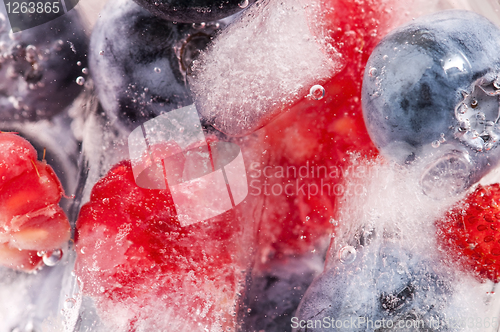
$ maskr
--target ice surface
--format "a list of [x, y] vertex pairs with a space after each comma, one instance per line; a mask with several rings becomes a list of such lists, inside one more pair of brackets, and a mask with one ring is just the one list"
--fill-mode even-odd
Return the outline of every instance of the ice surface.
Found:
[[296, 309], [303, 295], [314, 278], [322, 271], [324, 264], [324, 255], [325, 251], [314, 253], [309, 253], [296, 257], [291, 257], [281, 260], [274, 260], [262, 265], [257, 264], [253, 269], [251, 286], [246, 293], [246, 299], [247, 307], [244, 313], [245, 317], [242, 331], [291, 331], [290, 320], [294, 315]]
[[297, 0], [264, 1], [253, 6], [217, 37], [212, 46], [195, 61], [194, 78], [190, 83], [198, 109], [202, 116], [217, 129], [229, 135], [240, 136], [253, 132], [283, 111], [284, 106], [306, 95], [311, 87], [335, 73], [341, 67], [329, 59], [326, 52], [310, 31], [307, 12], [303, 3]]
[[61, 310], [64, 309], [64, 304], [67, 299], [73, 297], [78, 298], [74, 287], [68, 285], [72, 263], [71, 254], [67, 255], [68, 251], [64, 248], [65, 255], [55, 267], [46, 267], [34, 275], [17, 272], [4, 268], [0, 268], [0, 332], [7, 332], [16, 331], [23, 332], [27, 331], [46, 332], [54, 332], [73, 331], [73, 327], [65, 330], [65, 318]]
[[[438, 249], [435, 222], [459, 197], [452, 197], [442, 200], [434, 200], [423, 193], [419, 186], [420, 172], [414, 169], [376, 161], [370, 168], [371, 177], [365, 180], [347, 179], [365, 191], [365, 195], [346, 197], [342, 203], [339, 215], [339, 227], [329, 249], [325, 271], [311, 285], [297, 311], [297, 316], [303, 320], [348, 320], [350, 324], [342, 331], [365, 331], [369, 320], [382, 322], [382, 318], [395, 324], [402, 322], [409, 325], [424, 322], [425, 326], [433, 331], [443, 331], [445, 322], [450, 325], [469, 319], [491, 319], [498, 314], [498, 300], [489, 294], [495, 287], [491, 282], [480, 283], [474, 276], [460, 271], [447, 262], [454, 259]], [[465, 329], [458, 327], [450, 330], [493, 331], [483, 326], [479, 328]], [[320, 331], [329, 329], [316, 327], [306, 331]], [[366, 321], [360, 326], [359, 319]], [[305, 331], [298, 328], [293, 331]]]
[[[408, 290], [405, 281], [411, 280], [410, 271], [425, 281], [432, 282], [426, 275], [426, 270], [444, 284], [413, 304], [413, 308], [434, 304], [434, 292], [442, 290], [445, 295], [437, 295], [435, 299], [442, 300], [441, 316], [473, 316], [482, 311], [491, 318], [497, 311], [492, 306], [498, 300], [485, 293], [493, 288], [491, 283], [479, 284], [473, 279], [442, 266], [432, 249], [435, 244], [435, 237], [423, 235], [436, 233], [430, 220], [452, 202], [434, 203], [415, 189], [419, 179], [413, 178], [406, 183], [407, 173], [378, 165], [378, 179], [368, 186], [369, 197], [353, 199], [344, 209], [341, 220], [345, 228], [338, 233], [328, 271], [337, 273], [337, 279], [324, 278], [330, 287], [347, 289], [343, 297], [328, 303], [347, 304], [349, 299], [356, 306], [379, 313], [378, 296], [381, 292], [403, 296]], [[294, 20], [302, 10], [279, 12], [281, 4], [276, 1], [272, 4], [264, 3], [258, 11], [268, 8], [260, 17], [243, 16], [232, 28], [244, 27], [233, 39], [228, 32], [221, 35], [214, 45], [220, 45], [221, 50], [211, 52], [223, 56], [209, 59], [209, 53], [203, 58], [207, 63], [207, 70], [218, 64], [211, 72], [238, 78], [240, 74], [236, 69], [241, 68], [242, 72], [258, 73], [262, 61], [277, 66], [266, 71], [268, 75], [245, 81], [226, 80], [224, 85], [215, 84], [216, 77], [207, 77], [207, 86], [193, 81], [193, 87], [210, 93], [202, 96], [215, 106], [232, 106], [231, 100], [242, 106], [220, 119], [231, 129], [250, 126], [258, 126], [252, 121], [261, 117], [244, 120], [244, 116], [252, 114], [254, 107], [266, 119], [268, 109], [259, 106], [286, 101], [287, 94], [302, 90], [306, 93], [316, 82], [313, 70], [310, 71], [311, 84], [301, 80], [302, 87], [281, 86], [281, 79], [288, 77], [282, 72], [289, 56], [295, 56], [299, 43], [279, 40], [287, 39], [287, 35], [270, 32], [301, 31], [301, 20]], [[109, 325], [102, 323], [101, 319], [109, 319], [124, 332], [127, 321], [126, 304], [119, 304], [121, 309], [98, 318], [94, 302], [88, 297], [79, 298], [71, 275], [72, 260], [52, 268], [48, 268], [36, 275], [28, 275], [0, 269], [0, 332], [10, 332], [17, 327], [21, 331], [34, 326], [36, 331], [96, 331], [110, 331]], [[81, 179], [77, 201], [87, 202], [93, 184], [115, 163], [127, 156], [126, 133], [113, 128], [97, 109], [97, 103], [87, 95], [75, 109], [75, 119], [72, 129], [79, 140], [83, 139], [84, 157], [81, 166]], [[168, 324], [171, 331], [193, 330], [197, 328], [176, 319], [172, 312], [164, 309], [146, 308], [143, 315], [145, 320], [137, 326], [137, 331], [152, 331], [157, 325]], [[418, 1], [419, 11], [426, 12], [453, 7], [471, 6], [498, 20], [498, 3], [494, 1], [429, 1]], [[367, 248], [357, 248], [354, 260], [352, 249], [347, 246], [361, 225], [373, 225], [377, 229], [387, 226], [389, 237], [375, 237]], [[283, 280], [282, 288], [263, 288], [261, 298], [275, 298], [275, 293], [283, 293], [293, 281], [287, 277], [293, 275], [292, 270], [302, 271], [295, 261], [278, 272], [269, 272]], [[32, 127], [32, 133], [44, 136], [52, 130], [64, 136], [65, 132], [51, 126], [39, 126], [40, 122]], [[59, 141], [62, 156], [75, 141], [71, 139]], [[97, 16], [94, 5], [106, 1], [80, 1]], [[263, 316], [276, 313], [276, 309], [265, 307], [258, 313]], [[68, 179], [76, 179], [72, 165], [70, 170], [64, 170]], [[251, 31], [245, 43], [241, 37], [244, 33], [246, 23]], [[261, 213], [250, 211], [255, 222], [261, 221]], [[266, 24], [272, 22], [285, 24], [273, 30]], [[267, 34], [259, 33], [257, 26], [265, 23]], [[263, 46], [260, 40], [271, 42], [278, 48], [271, 50], [269, 44]], [[416, 8], [409, 8], [408, 15], [418, 17]], [[295, 294], [282, 294], [286, 300], [294, 300]], [[412, 305], [405, 303], [398, 316]], [[301, 45], [313, 45], [312, 41], [304, 39]], [[232, 62], [241, 64], [234, 70], [230, 70]], [[245, 161], [252, 160], [249, 156], [250, 150], [246, 149]], [[337, 257], [342, 248], [343, 265]], [[69, 299], [74, 299], [77, 303], [64, 305]], [[286, 0], [283, 6], [290, 6], [291, 0]], [[347, 316], [352, 308], [342, 311]], [[500, 179], [498, 173], [492, 181]], [[308, 53], [300, 48], [300, 54]], [[491, 305], [485, 305], [489, 298]], [[45, 145], [55, 146], [53, 142]]]

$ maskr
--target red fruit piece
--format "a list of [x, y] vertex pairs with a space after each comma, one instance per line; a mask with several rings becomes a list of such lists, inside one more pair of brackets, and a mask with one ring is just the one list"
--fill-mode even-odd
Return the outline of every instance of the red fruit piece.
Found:
[[32, 168], [32, 161], [37, 161], [37, 153], [31, 144], [23, 138], [17, 135], [10, 133], [2, 133], [0, 135], [0, 178], [1, 184], [9, 180]]
[[447, 212], [444, 218], [437, 223], [442, 235], [439, 239], [441, 245], [446, 251], [453, 261], [458, 262], [459, 266], [467, 271], [473, 271], [481, 279], [487, 278], [495, 282], [500, 282], [500, 183], [483, 187], [481, 185], [454, 208]]
[[[260, 231], [260, 244], [264, 254], [285, 255], [301, 253], [312, 250], [317, 243], [329, 235], [333, 230], [337, 196], [363, 194], [358, 188], [347, 188], [342, 184], [346, 176], [364, 177], [368, 175], [365, 169], [358, 164], [353, 167], [350, 163], [351, 153], [356, 153], [363, 157], [375, 157], [377, 153], [364, 124], [361, 105], [361, 88], [364, 69], [369, 56], [376, 45], [387, 32], [399, 23], [400, 12], [390, 10], [397, 5], [396, 1], [361, 0], [357, 1], [335, 0], [321, 0], [322, 21], [310, 23], [327, 31], [327, 42], [342, 55], [337, 60], [344, 65], [343, 69], [324, 83], [325, 97], [319, 100], [304, 98], [264, 128], [262, 136], [264, 143], [268, 145], [269, 160], [257, 169], [262, 171], [269, 166], [267, 174], [276, 174], [278, 167], [297, 169], [297, 175], [291, 172], [283, 177], [261, 175], [253, 185], [257, 187], [268, 183], [267, 195], [262, 187], [262, 193], [266, 198], [266, 205]], [[298, 174], [300, 167], [309, 169], [307, 173]], [[286, 187], [290, 194], [283, 193]], [[279, 187], [284, 190], [279, 194]]]
[[63, 211], [58, 205], [63, 193], [62, 187], [52, 168], [43, 161], [36, 161], [36, 152], [29, 142], [13, 133], [0, 132], [0, 264], [13, 268], [27, 271], [31, 271], [42, 264], [42, 258], [37, 255], [37, 251], [48, 251], [58, 249], [69, 240], [71, 231], [69, 223]]
[[133, 329], [148, 317], [146, 308], [156, 307], [156, 311], [168, 309], [175, 321], [180, 321], [199, 330], [198, 323], [205, 327], [216, 326], [234, 327], [233, 313], [243, 278], [241, 271], [244, 267], [239, 248], [243, 243], [241, 222], [230, 211], [213, 219], [184, 227], [180, 226], [169, 190], [142, 189], [136, 185], [130, 162], [123, 161], [112, 168], [92, 189], [90, 201], [82, 207], [78, 218], [76, 239], [77, 259], [75, 269], [84, 293], [95, 298], [98, 306], [106, 319], [112, 320], [116, 306], [126, 306], [131, 314], [129, 318], [129, 328]]
[[9, 181], [3, 182], [0, 193], [0, 223], [10, 226], [10, 222], [14, 216], [21, 215], [38, 210], [59, 202], [62, 196], [62, 188], [60, 183], [51, 167], [44, 162], [32, 161], [31, 167]]

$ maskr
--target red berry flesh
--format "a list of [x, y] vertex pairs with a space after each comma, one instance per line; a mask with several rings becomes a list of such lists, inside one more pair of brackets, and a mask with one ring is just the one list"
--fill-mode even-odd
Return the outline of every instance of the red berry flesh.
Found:
[[447, 258], [457, 263], [462, 270], [472, 272], [481, 279], [489, 279], [495, 282], [500, 282], [500, 183], [479, 187], [445, 215], [438, 223], [441, 246], [447, 254]]
[[[277, 167], [306, 167], [310, 170], [307, 176], [294, 175], [282, 177], [274, 177], [264, 176], [258, 179], [262, 185], [267, 178], [269, 185], [267, 194], [263, 193], [267, 201], [260, 232], [260, 244], [265, 256], [270, 252], [277, 256], [303, 253], [314, 248], [318, 241], [327, 237], [334, 229], [334, 220], [337, 198], [344, 195], [356, 195], [355, 188], [348, 188], [343, 185], [343, 180], [346, 173], [362, 176], [361, 171], [349, 170], [351, 154], [358, 154], [362, 157], [375, 157], [378, 153], [367, 132], [363, 118], [361, 104], [361, 85], [365, 66], [371, 52], [382, 37], [392, 28], [398, 24], [391, 6], [396, 6], [397, 2], [365, 1], [322, 0], [321, 4], [322, 8], [322, 22], [312, 22], [326, 31], [328, 43], [339, 52], [340, 57], [333, 60], [344, 64], [343, 69], [327, 80], [323, 85], [325, 92], [324, 97], [318, 100], [311, 96], [304, 98], [264, 128], [263, 141], [269, 145], [269, 158], [266, 164], [259, 167], [261, 171], [268, 165], [271, 171], [278, 171]], [[270, 192], [274, 185], [284, 188], [288, 185], [290, 195], [283, 194], [277, 195]], [[359, 189], [357, 194], [362, 194]]]
[[241, 249], [243, 228], [240, 220], [230, 211], [213, 219], [181, 227], [169, 190], [145, 189], [136, 185], [130, 161], [123, 161], [112, 168], [93, 188], [90, 201], [81, 208], [77, 223], [76, 246], [77, 254], [76, 271], [84, 293], [94, 298], [102, 314], [112, 320], [112, 312], [116, 306], [125, 305], [132, 311], [129, 318], [130, 330], [143, 319], [147, 319], [144, 308], [157, 308], [172, 310], [177, 320], [185, 321], [188, 326], [200, 323], [204, 326], [219, 325], [235, 328], [233, 315], [244, 276], [241, 272], [245, 267]]
[[0, 264], [9, 267], [25, 271], [31, 271], [42, 265], [42, 259], [36, 252], [59, 249], [70, 239], [71, 229], [65, 213], [58, 205], [63, 193], [62, 186], [52, 168], [44, 161], [37, 161], [36, 151], [29, 142], [15, 134], [0, 132]]

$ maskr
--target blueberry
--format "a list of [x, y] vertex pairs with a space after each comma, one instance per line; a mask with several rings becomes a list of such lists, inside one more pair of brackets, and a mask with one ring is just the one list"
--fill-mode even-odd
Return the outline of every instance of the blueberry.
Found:
[[109, 1], [95, 27], [91, 39], [90, 71], [95, 83], [100, 101], [107, 115], [113, 122], [117, 121], [127, 127], [132, 129], [143, 122], [160, 114], [189, 105], [193, 103], [187, 83], [186, 76], [190, 74], [190, 67], [199, 52], [208, 45], [214, 32], [219, 26], [218, 24], [207, 24], [201, 27], [190, 24], [176, 24], [155, 16], [130, 0]]
[[[357, 233], [350, 245], [341, 246], [339, 241], [330, 246], [325, 271], [318, 276], [308, 288], [291, 322], [293, 331], [329, 331], [336, 330], [357, 332], [366, 331], [438, 331], [430, 328], [429, 322], [440, 319], [441, 323], [448, 313], [453, 312], [453, 318], [463, 314], [454, 306], [456, 277], [428, 252], [408, 246], [395, 234], [379, 228], [380, 234], [371, 229], [369, 241], [361, 236], [363, 231]], [[420, 328], [409, 328], [406, 322], [417, 322]], [[336, 235], [343, 237], [342, 233]]]
[[88, 42], [82, 23], [76, 10], [70, 12], [44, 24], [19, 32], [11, 34], [4, 6], [0, 6], [0, 121], [14, 120], [19, 121], [27, 120], [34, 121], [44, 118], [49, 118], [65, 109], [83, 89], [75, 80], [82, 75], [81, 71], [86, 65], [86, 54], [88, 46]]
[[[466, 11], [452, 10], [421, 17], [393, 31], [380, 42], [369, 58], [365, 71], [362, 93], [363, 111], [368, 130], [374, 142], [381, 152], [401, 162], [411, 163], [415, 160], [425, 159], [427, 164], [422, 179], [424, 190], [432, 196], [445, 187], [448, 192], [459, 192], [480, 179], [499, 159], [498, 139], [500, 135], [499, 115], [500, 73], [500, 29], [481, 15]], [[441, 184], [429, 183], [431, 178], [440, 178]]]
[[249, 287], [245, 292], [246, 296], [245, 301], [246, 306], [241, 306], [245, 309], [242, 330], [247, 331], [291, 331], [290, 320], [305, 292], [313, 280], [319, 273], [324, 265], [324, 256], [325, 252], [320, 250], [321, 254], [295, 256], [284, 259], [274, 259], [264, 265], [257, 265], [253, 267], [252, 280]]
[[217, 20], [227, 17], [236, 13], [247, 7], [257, 0], [133, 0], [157, 16], [165, 19], [171, 21], [190, 23], [199, 23]]

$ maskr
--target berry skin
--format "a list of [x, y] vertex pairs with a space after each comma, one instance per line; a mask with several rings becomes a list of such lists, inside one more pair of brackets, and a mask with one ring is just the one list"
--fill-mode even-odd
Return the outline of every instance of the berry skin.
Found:
[[[2, 64], [0, 71], [0, 121], [35, 121], [52, 117], [65, 109], [82, 90], [82, 86], [78, 85], [75, 81], [78, 76], [83, 76], [82, 69], [86, 67], [86, 54], [88, 46], [88, 41], [80, 18], [76, 10], [72, 11], [44, 24], [19, 32], [11, 33], [5, 24], [0, 27], [0, 40], [2, 56]], [[4, 18], [8, 15], [1, 6], [0, 12]], [[82, 63], [78, 66], [78, 61]]]
[[475, 272], [480, 279], [489, 279], [495, 282], [500, 282], [500, 184], [484, 186], [479, 185], [477, 189], [466, 197], [461, 203], [448, 212], [439, 223], [441, 245], [452, 259], [459, 262], [462, 269]]
[[192, 104], [192, 100], [186, 82], [186, 75], [190, 70], [191, 63], [196, 56], [198, 47], [204, 47], [210, 42], [210, 35], [214, 30], [212, 26], [197, 31], [191, 24], [175, 24], [155, 16], [131, 0], [119, 0], [108, 3], [94, 29], [91, 40], [90, 70], [96, 85], [99, 99], [109, 119], [133, 129], [143, 122], [160, 114]]
[[478, 180], [499, 160], [497, 145], [499, 132], [497, 126], [499, 101], [496, 86], [500, 86], [496, 81], [500, 74], [500, 29], [485, 18], [473, 12], [452, 10], [424, 16], [394, 30], [379, 43], [371, 55], [365, 70], [362, 97], [364, 116], [371, 137], [382, 153], [402, 162], [407, 162], [416, 158], [425, 157], [447, 149], [462, 152], [470, 156], [472, 164], [469, 185]]
[[2, 132], [0, 138], [0, 264], [12, 268], [29, 272], [40, 266], [43, 259], [37, 255], [37, 251], [48, 251], [61, 248], [70, 238], [70, 225], [63, 211], [58, 205], [63, 193], [62, 187], [52, 168], [43, 161], [37, 161], [35, 149], [24, 139], [14, 134]]
[[257, 0], [170, 0], [133, 0], [148, 10], [155, 15], [169, 21], [189, 23], [199, 23], [217, 20], [230, 16], [240, 11], [256, 1]]
[[[125, 304], [130, 308], [129, 324], [131, 329], [138, 324], [147, 324], [143, 321], [148, 319], [145, 307], [161, 305], [163, 311], [166, 307], [175, 314], [176, 320], [185, 321], [187, 326], [221, 324], [229, 327], [235, 322], [230, 313], [237, 300], [237, 293], [243, 278], [240, 271], [244, 269], [237, 249], [242, 239], [242, 224], [230, 211], [209, 221], [197, 223], [184, 227], [180, 226], [169, 190], [142, 189], [136, 185], [130, 162], [125, 160], [114, 166], [92, 189], [90, 201], [81, 208], [77, 224], [76, 242], [77, 258], [75, 270], [82, 283], [84, 293], [94, 298], [101, 313], [108, 321], [112, 321], [113, 307]], [[195, 314], [206, 309], [205, 315]]]

